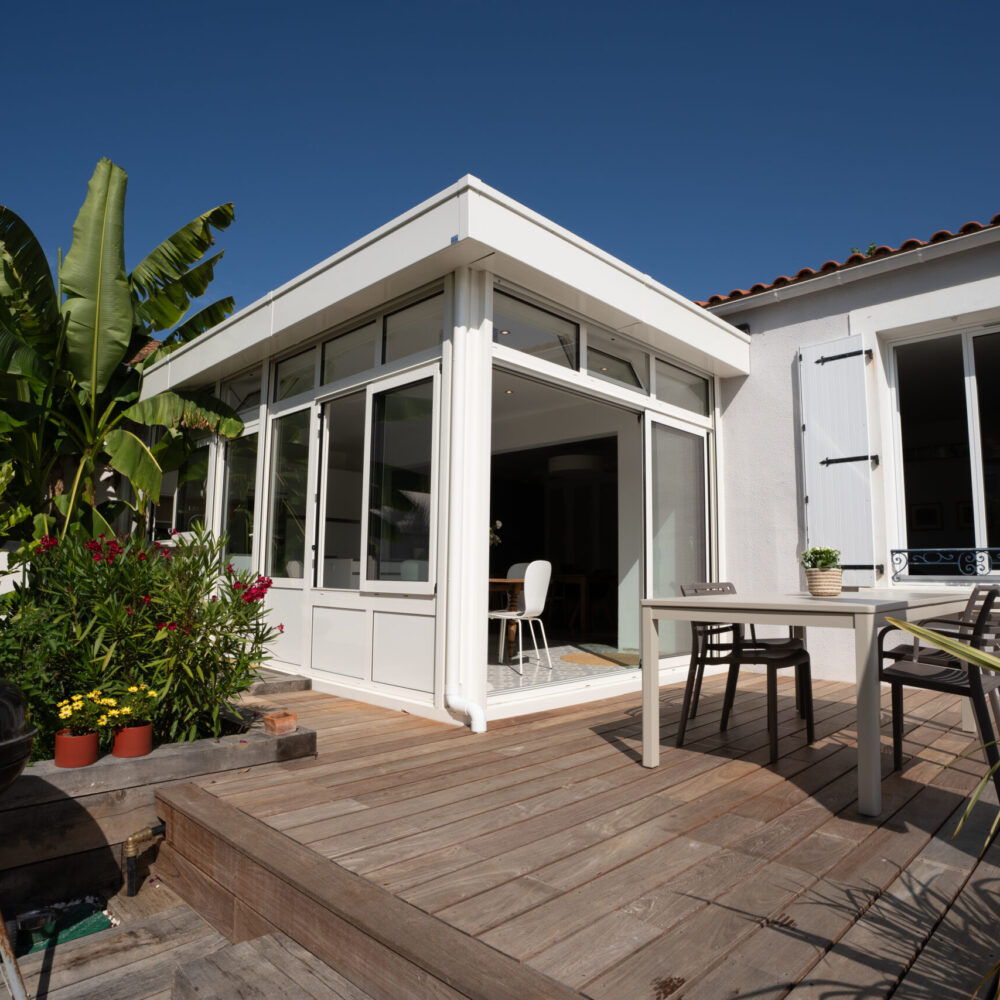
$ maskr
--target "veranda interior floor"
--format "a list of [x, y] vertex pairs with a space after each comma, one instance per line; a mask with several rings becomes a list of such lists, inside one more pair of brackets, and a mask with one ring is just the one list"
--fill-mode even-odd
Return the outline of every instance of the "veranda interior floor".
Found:
[[906, 694], [905, 769], [892, 774], [887, 711], [883, 733], [884, 811], [877, 820], [857, 813], [853, 686], [828, 681], [814, 684], [817, 741], [808, 747], [787, 679], [780, 689], [780, 760], [768, 767], [763, 677], [744, 677], [727, 733], [718, 732], [723, 681], [709, 678], [684, 748], [673, 747], [682, 688], [663, 688], [663, 764], [655, 771], [641, 768], [638, 695], [493, 723], [486, 735], [312, 692], [286, 693], [281, 701], [320, 736], [318, 759], [267, 766], [227, 780], [201, 779], [203, 788], [313, 850], [471, 935], [596, 1000], [756, 997], [968, 997], [995, 952], [997, 849], [976, 860], [996, 807], [983, 801], [956, 840], [951, 839], [967, 795], [985, 769], [980, 758], [954, 759], [975, 744], [960, 728], [959, 701], [918, 690]]

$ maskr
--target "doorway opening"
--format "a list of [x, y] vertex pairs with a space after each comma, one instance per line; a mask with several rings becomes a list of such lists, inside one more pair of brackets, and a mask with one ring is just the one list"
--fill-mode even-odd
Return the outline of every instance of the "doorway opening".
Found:
[[640, 595], [642, 536], [642, 442], [639, 414], [496, 368], [494, 374], [491, 473], [491, 522], [500, 521], [490, 553], [491, 608], [504, 608], [516, 595], [516, 585], [503, 585], [514, 565], [543, 559], [551, 564], [551, 577], [541, 618], [548, 634], [551, 671], [539, 635], [540, 657], [536, 657], [527, 625], [523, 635], [523, 657], [519, 657], [516, 642], [507, 641], [505, 622], [491, 621], [487, 647], [489, 693], [576, 681], [638, 668], [638, 600]]

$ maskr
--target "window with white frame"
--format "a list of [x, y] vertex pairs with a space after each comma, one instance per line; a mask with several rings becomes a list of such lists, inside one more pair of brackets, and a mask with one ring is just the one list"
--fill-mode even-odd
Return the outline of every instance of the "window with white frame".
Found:
[[1000, 409], [993, 390], [1000, 375], [1000, 331], [978, 334], [964, 333], [896, 345], [895, 361], [901, 472], [904, 501], [903, 517], [910, 575], [987, 573], [992, 570], [991, 560], [983, 553], [977, 558], [967, 550], [1000, 547]]
[[221, 535], [226, 538], [226, 557], [238, 570], [250, 570], [254, 564], [253, 555], [254, 518], [256, 503], [256, 478], [258, 447], [258, 432], [251, 432], [226, 443], [221, 524]]
[[267, 540], [267, 576], [303, 579], [306, 554], [306, 512], [308, 504], [308, 467], [310, 411], [307, 407], [273, 419], [271, 427], [271, 447], [269, 459], [269, 506]]
[[493, 301], [493, 339], [498, 344], [515, 349], [564, 367], [577, 369], [579, 361], [579, 329], [578, 325], [550, 312], [495, 290]]

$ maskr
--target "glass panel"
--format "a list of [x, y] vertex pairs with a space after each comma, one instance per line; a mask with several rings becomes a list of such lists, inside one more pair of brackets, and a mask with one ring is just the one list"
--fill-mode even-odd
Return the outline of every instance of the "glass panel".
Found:
[[259, 406], [261, 373], [259, 368], [224, 383], [221, 388], [221, 398], [235, 410], [240, 411], [253, 407]]
[[258, 436], [255, 432], [227, 443], [222, 518], [222, 534], [228, 537], [226, 557], [238, 570], [247, 570], [253, 567], [253, 528], [256, 492], [256, 475]]
[[379, 326], [374, 321], [362, 327], [341, 335], [325, 344], [323, 348], [323, 360], [322, 383], [326, 384], [372, 369], [378, 363], [376, 355], [376, 344]]
[[[972, 488], [962, 342], [959, 335], [896, 347], [908, 548], [929, 548], [971, 546], [975, 544], [972, 510]], [[923, 567], [910, 565], [910, 575], [950, 573], [954, 567], [940, 564]]]
[[1000, 380], [1000, 332], [974, 338], [973, 343], [979, 414], [987, 536], [986, 545], [993, 547], [1000, 546], [1000, 397], [995, 390]]
[[648, 390], [648, 357], [645, 352], [617, 337], [588, 329], [587, 342], [587, 370], [589, 374], [645, 391]]
[[358, 589], [360, 584], [361, 535], [365, 425], [365, 392], [359, 392], [333, 400], [327, 404], [324, 415], [328, 428], [327, 471], [324, 535], [324, 562], [322, 570], [322, 587]]
[[290, 398], [314, 387], [314, 353], [311, 349], [298, 355], [280, 362], [275, 367], [275, 384], [274, 401]]
[[[680, 584], [706, 580], [708, 576], [708, 543], [706, 514], [705, 443], [701, 437], [659, 424], [652, 424], [652, 524], [653, 597], [680, 596]], [[689, 623], [660, 621], [660, 655], [673, 655], [691, 650]]]
[[429, 581], [433, 383], [428, 379], [378, 394], [373, 399], [370, 492], [369, 501], [368, 578], [375, 580]]
[[656, 395], [658, 399], [704, 416], [709, 416], [709, 381], [704, 378], [661, 360], [656, 359]]
[[443, 330], [443, 294], [439, 294], [385, 317], [384, 361], [388, 363], [441, 345]]
[[270, 509], [268, 523], [268, 576], [302, 578], [304, 574], [307, 491], [309, 413], [307, 409], [274, 420], [272, 427], [272, 443], [270, 477]]
[[499, 292], [494, 292], [493, 337], [495, 342], [572, 369], [578, 368], [578, 353], [579, 335], [577, 325], [548, 312], [525, 303]]
[[175, 503], [174, 527], [179, 531], [191, 531], [196, 523], [204, 523], [206, 508], [206, 488], [208, 467], [209, 447], [207, 444], [195, 449], [178, 472], [178, 482]]

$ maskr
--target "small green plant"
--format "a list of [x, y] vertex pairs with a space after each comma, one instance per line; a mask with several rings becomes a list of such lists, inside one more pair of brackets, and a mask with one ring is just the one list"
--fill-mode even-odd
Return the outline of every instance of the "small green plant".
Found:
[[840, 550], [822, 547], [812, 547], [802, 553], [801, 558], [802, 566], [807, 569], [834, 569], [840, 567]]

